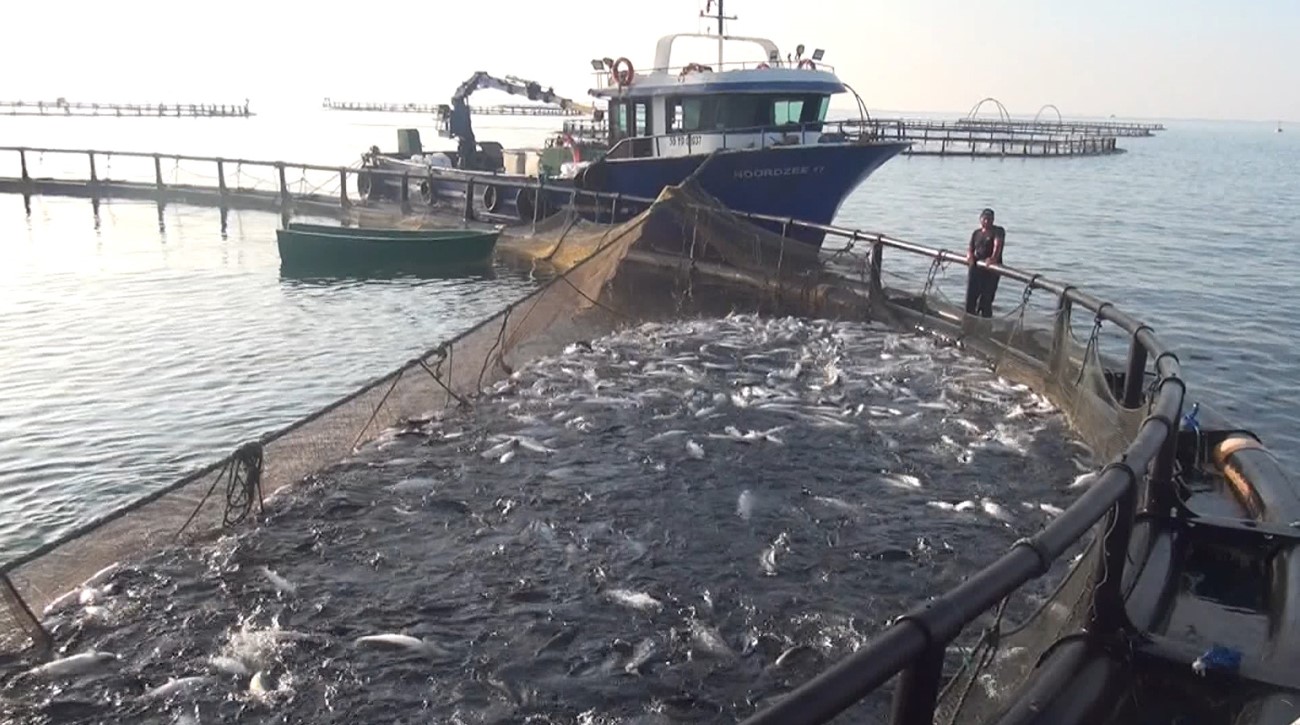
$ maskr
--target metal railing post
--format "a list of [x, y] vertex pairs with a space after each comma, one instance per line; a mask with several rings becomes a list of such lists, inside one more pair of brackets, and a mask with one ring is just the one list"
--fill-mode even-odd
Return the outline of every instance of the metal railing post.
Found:
[[25, 150], [19, 149], [18, 153], [20, 158], [21, 178], [24, 183], [29, 183], [31, 180], [28, 169], [26, 154]]
[[159, 154], [154, 154], [153, 157], [155, 172], [156, 190], [161, 191], [165, 188], [161, 168], [161, 160]]
[[473, 203], [475, 183], [473, 177], [467, 179], [465, 194], [464, 211], [464, 220], [467, 222], [474, 220], [474, 208]]
[[287, 209], [289, 204], [289, 193], [285, 171], [285, 166], [283, 162], [276, 162], [275, 167], [277, 168], [280, 190], [280, 201], [282, 209]]
[[1152, 497], [1162, 508], [1161, 513], [1166, 513], [1164, 503], [1170, 501], [1172, 492], [1174, 465], [1177, 453], [1177, 444], [1181, 423], [1183, 402], [1181, 399], [1166, 439], [1154, 461], [1150, 486], [1152, 490]]
[[883, 243], [878, 240], [872, 243], [869, 261], [870, 284], [872, 289], [878, 289], [882, 287]]
[[1136, 408], [1141, 404], [1147, 356], [1146, 350], [1135, 333], [1132, 338], [1128, 359], [1125, 381], [1121, 404], [1127, 408]]
[[226, 199], [228, 192], [224, 170], [224, 161], [219, 157], [216, 161], [217, 169], [218, 188], [220, 196], [223, 201]]
[[95, 153], [89, 150], [88, 154], [90, 177], [90, 181], [91, 185], [98, 185], [98, 180], [95, 159]]
[[342, 208], [347, 209], [351, 207], [351, 203], [347, 191], [347, 170], [344, 166], [339, 168], [340, 188], [340, 203]]
[[401, 179], [400, 200], [400, 207], [403, 213], [408, 213], [410, 210], [410, 178], [409, 173], [404, 172]]
[[1138, 495], [1135, 473], [1125, 490], [1110, 511], [1105, 535], [1102, 542], [1103, 550], [1101, 560], [1102, 571], [1098, 573], [1098, 582], [1093, 594], [1092, 631], [1104, 634], [1124, 628], [1128, 621], [1121, 585], [1126, 564], [1136, 511]]
[[[1070, 334], [1069, 319], [1072, 309], [1072, 302], [1068, 299], [1068, 289], [1058, 298], [1057, 312], [1048, 359], [1049, 369], [1053, 369], [1058, 363], [1059, 357], [1065, 349]], [[1066, 318], [1063, 323], [1061, 319], [1062, 315]]]
[[933, 643], [898, 676], [892, 703], [891, 725], [933, 725], [934, 714], [941, 681], [945, 648], [940, 643]]

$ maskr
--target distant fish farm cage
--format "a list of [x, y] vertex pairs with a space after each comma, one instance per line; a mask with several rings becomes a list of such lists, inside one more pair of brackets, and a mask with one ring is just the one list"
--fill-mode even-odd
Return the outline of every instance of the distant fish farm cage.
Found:
[[165, 117], [246, 118], [254, 115], [247, 100], [240, 104], [202, 103], [156, 103], [70, 102], [62, 98], [51, 101], [0, 101], [0, 115], [22, 116], [133, 117]]
[[[322, 103], [323, 108], [329, 110], [364, 112], [407, 113], [428, 114], [442, 116], [447, 108], [439, 104], [412, 102], [380, 102], [338, 101], [327, 98]], [[563, 117], [579, 116], [583, 114], [558, 107], [535, 105], [504, 104], [500, 105], [476, 106], [471, 108], [471, 113], [477, 115]]]

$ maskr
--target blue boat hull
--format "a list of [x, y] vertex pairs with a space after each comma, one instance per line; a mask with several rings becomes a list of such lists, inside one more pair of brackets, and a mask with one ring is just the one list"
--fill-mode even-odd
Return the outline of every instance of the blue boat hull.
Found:
[[[562, 207], [571, 201], [573, 189], [652, 199], [657, 198], [664, 188], [677, 185], [693, 175], [702, 189], [733, 211], [759, 214], [830, 225], [845, 199], [879, 167], [905, 149], [907, 143], [825, 144], [738, 150], [688, 156], [603, 160], [584, 169], [576, 179], [548, 179], [543, 188], [542, 209], [537, 210], [536, 191], [493, 185], [492, 180], [530, 181], [529, 177], [501, 174], [476, 175], [475, 188], [478, 201], [494, 214], [528, 221]], [[388, 159], [384, 166], [391, 170], [416, 171], [409, 177], [411, 199], [463, 200], [467, 183], [459, 172], [421, 170], [408, 162]], [[627, 220], [645, 207], [635, 204], [623, 204], [612, 214], [608, 205], [587, 202], [585, 215], [602, 222]], [[789, 237], [814, 245], [821, 245], [823, 233], [802, 227], [788, 228]], [[781, 233], [786, 231], [781, 223], [766, 223], [768, 228]], [[384, 194], [395, 199], [401, 182]]]
[[[615, 160], [593, 165], [577, 183], [581, 188], [649, 198], [657, 197], [664, 187], [678, 184], [693, 174], [701, 187], [729, 209], [825, 224], [831, 224], [846, 198], [877, 169], [908, 146], [903, 143], [876, 143], [773, 147], [768, 149], [721, 152], [711, 156], [705, 154], [681, 157]], [[807, 229], [790, 229], [790, 237], [815, 244], [821, 244], [823, 234]], [[782, 224], [766, 225], [780, 232]]]

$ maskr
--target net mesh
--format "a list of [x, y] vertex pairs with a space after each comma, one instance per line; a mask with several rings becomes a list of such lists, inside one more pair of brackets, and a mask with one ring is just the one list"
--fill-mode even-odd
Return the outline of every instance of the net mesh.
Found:
[[[1121, 452], [1135, 433], [1144, 411], [1123, 408], [1102, 362], [1099, 323], [1080, 341], [1072, 330], [1071, 307], [1052, 296], [1004, 286], [1000, 294], [1001, 313], [990, 319], [968, 317], [952, 300], [965, 285], [965, 270], [896, 249], [882, 255], [881, 242], [855, 236], [840, 250], [826, 255], [734, 216], [690, 182], [666, 189], [655, 204], [622, 225], [598, 224], [567, 210], [503, 235], [499, 251], [548, 271], [552, 279], [533, 293], [331, 405], [42, 550], [6, 567], [8, 583], [0, 577], [0, 649], [11, 654], [41, 641], [41, 610], [104, 567], [160, 548], [202, 540], [247, 517], [255, 522], [261, 499], [353, 454], [359, 445], [374, 444], [416, 422], [445, 415], [458, 406], [473, 406], [475, 394], [540, 356], [558, 353], [568, 344], [605, 334], [623, 325], [701, 314], [738, 311], [865, 320], [870, 318], [950, 336], [987, 357], [1003, 377], [1032, 386], [1063, 409], [1099, 464]], [[1053, 575], [1060, 585], [1044, 606], [1021, 617], [1013, 607], [971, 625], [987, 629], [971, 656], [950, 664], [951, 677], [939, 710], [943, 721], [977, 720], [1001, 707], [1050, 643], [1076, 629], [1087, 613], [1100, 565], [1099, 546], [1080, 541], [1075, 562], [1059, 561]]]

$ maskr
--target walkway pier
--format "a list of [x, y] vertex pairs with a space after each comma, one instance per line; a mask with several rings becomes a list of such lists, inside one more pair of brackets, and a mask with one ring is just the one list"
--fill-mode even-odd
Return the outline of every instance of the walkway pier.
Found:
[[[113, 199], [151, 201], [158, 205], [160, 214], [167, 204], [177, 203], [231, 210], [275, 211], [286, 217], [302, 212], [347, 220], [361, 213], [442, 217], [454, 222], [520, 223], [519, 212], [506, 213], [495, 198], [515, 189], [520, 194], [538, 195], [542, 187], [537, 180], [505, 179], [489, 174], [442, 170], [435, 181], [432, 175], [348, 166], [330, 166], [292, 162], [137, 152], [25, 147], [0, 147], [0, 194], [21, 194], [29, 204], [32, 195], [91, 199], [97, 212], [100, 201]], [[623, 213], [631, 208], [639, 211], [654, 200], [590, 192], [575, 192], [570, 202], [577, 208]]]
[[922, 156], [1008, 157], [1063, 157], [1104, 155], [1124, 152], [1117, 145], [1117, 136], [1092, 133], [1048, 131], [1012, 124], [982, 123], [971, 124], [965, 121], [934, 121], [918, 119], [894, 118], [844, 122], [844, 128], [857, 128], [862, 135], [875, 139], [904, 141], [913, 144], [903, 155]]
[[964, 119], [956, 123], [972, 128], [1007, 128], [1032, 132], [1101, 135], [1124, 137], [1150, 137], [1165, 129], [1164, 124], [1154, 123], [1084, 121], [1071, 121], [1059, 120], [1055, 121], [1014, 119]]
[[[322, 103], [323, 109], [362, 112], [410, 113], [441, 115], [446, 106], [439, 104], [408, 102], [373, 102], [335, 101], [326, 97]], [[556, 107], [527, 105], [494, 105], [471, 107], [471, 113], [477, 115], [520, 116], [569, 117], [584, 115]]]
[[246, 118], [253, 116], [247, 100], [240, 104], [194, 103], [165, 103], [155, 104], [70, 102], [60, 98], [53, 101], [0, 101], [0, 115], [21, 116], [52, 116], [165, 117]]

